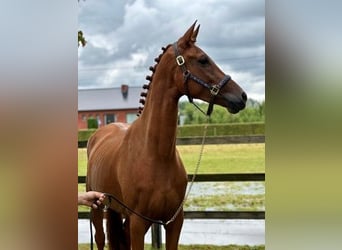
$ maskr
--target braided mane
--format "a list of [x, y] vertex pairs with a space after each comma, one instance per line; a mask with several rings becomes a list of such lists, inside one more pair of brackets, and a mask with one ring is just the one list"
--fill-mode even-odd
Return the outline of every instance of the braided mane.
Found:
[[[161, 58], [169, 47], [172, 45], [170, 44], [165, 47], [162, 47], [162, 52], [159, 56], [154, 59], [155, 62], [157, 62], [154, 66], [150, 66], [148, 70], [152, 71], [152, 75], [151, 76], [147, 75], [145, 79], [149, 81], [148, 84], [144, 84], [142, 88], [144, 89], [141, 93], [140, 95], [142, 98], [138, 101], [143, 105], [139, 107], [138, 111], [137, 116], [139, 116], [142, 114], [145, 102], [148, 92], [149, 89], [153, 79], [153, 77], [159, 62], [160, 62]], [[147, 90], [146, 93], [144, 90]]]

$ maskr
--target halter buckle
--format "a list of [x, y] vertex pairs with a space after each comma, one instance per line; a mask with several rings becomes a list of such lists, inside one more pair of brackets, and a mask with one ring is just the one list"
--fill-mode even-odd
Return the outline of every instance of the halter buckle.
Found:
[[211, 86], [210, 89], [210, 93], [214, 96], [215, 96], [219, 93], [220, 89], [218, 85], [213, 85], [215, 86]]
[[185, 61], [184, 57], [181, 55], [180, 55], [176, 57], [176, 61], [179, 66], [180, 66], [184, 65]]

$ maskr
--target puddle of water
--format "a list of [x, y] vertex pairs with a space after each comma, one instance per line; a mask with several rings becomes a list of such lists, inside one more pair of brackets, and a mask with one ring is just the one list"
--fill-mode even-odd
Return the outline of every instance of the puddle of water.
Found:
[[205, 182], [201, 183], [194, 183], [191, 190], [189, 197], [195, 198], [195, 197], [215, 195], [232, 194], [245, 194], [250, 195], [265, 194], [265, 186], [263, 182], [236, 182], [232, 183], [222, 182]]
[[[186, 203], [186, 209], [191, 210], [197, 210], [212, 211], [223, 210], [227, 211], [245, 209], [261, 210], [265, 210], [264, 202], [260, 202], [260, 195], [265, 195], [265, 186], [263, 182], [220, 182], [206, 182], [204, 183], [194, 183], [188, 198], [189, 203]], [[211, 197], [217, 197], [221, 195], [229, 195], [229, 197], [239, 196], [244, 195], [250, 195], [242, 199], [237, 197], [235, 201], [228, 199], [226, 201], [222, 200], [213, 201]], [[197, 200], [197, 202], [191, 202], [191, 200], [196, 198], [201, 200]], [[253, 196], [257, 196], [254, 199]]]

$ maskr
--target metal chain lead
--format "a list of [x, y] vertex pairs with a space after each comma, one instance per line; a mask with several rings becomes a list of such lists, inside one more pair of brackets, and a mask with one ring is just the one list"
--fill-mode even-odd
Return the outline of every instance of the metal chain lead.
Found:
[[174, 221], [180, 212], [184, 205], [189, 195], [193, 185], [198, 172], [203, 154], [206, 136], [207, 134], [207, 130], [209, 122], [210, 116], [208, 115], [206, 115], [207, 120], [206, 121], [204, 128], [204, 130], [201, 145], [199, 156], [195, 169], [194, 173], [192, 176], [192, 178], [188, 189], [184, 198], [182, 202], [178, 208], [175, 213], [170, 220], [165, 223], [165, 226]]

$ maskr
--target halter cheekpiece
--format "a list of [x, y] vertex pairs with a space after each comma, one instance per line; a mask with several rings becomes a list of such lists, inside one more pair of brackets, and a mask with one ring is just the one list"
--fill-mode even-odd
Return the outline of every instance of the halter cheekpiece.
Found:
[[208, 109], [206, 113], [207, 116], [210, 116], [213, 110], [213, 107], [215, 98], [219, 93], [222, 88], [228, 83], [231, 78], [229, 75], [225, 75], [221, 81], [217, 84], [210, 84], [197, 77], [190, 72], [186, 67], [185, 65], [185, 61], [184, 57], [180, 54], [178, 49], [177, 42], [173, 43], [174, 53], [175, 51], [176, 61], [177, 65], [181, 67], [183, 73], [183, 77], [186, 94], [190, 103], [194, 104], [203, 114], [204, 112], [193, 102], [193, 98], [190, 94], [188, 84], [188, 80], [190, 79], [194, 81], [204, 87], [208, 89], [209, 89], [211, 95], [211, 99], [209, 103]]

